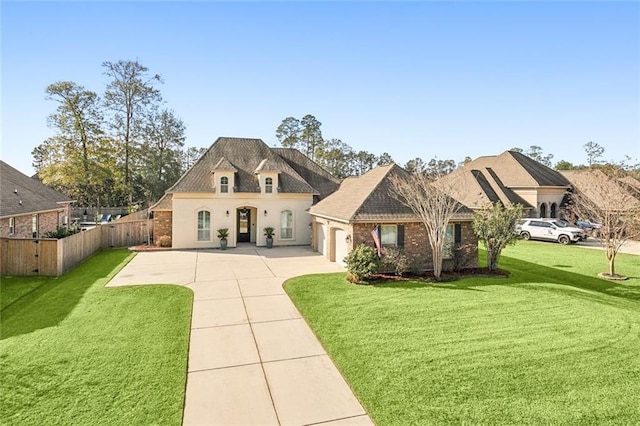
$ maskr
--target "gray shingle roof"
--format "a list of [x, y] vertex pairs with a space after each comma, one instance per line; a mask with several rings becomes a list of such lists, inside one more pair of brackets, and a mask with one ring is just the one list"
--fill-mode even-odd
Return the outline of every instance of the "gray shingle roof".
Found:
[[319, 192], [319, 199], [323, 199], [338, 189], [340, 185], [340, 179], [337, 179], [324, 169], [298, 150], [293, 148], [272, 148], [272, 151], [277, 154], [282, 158], [307, 182]]
[[236, 169], [235, 178], [234, 192], [256, 193], [260, 192], [256, 170], [264, 160], [273, 168], [279, 171], [279, 193], [304, 193], [315, 194], [319, 192], [307, 182], [282, 158], [278, 155], [260, 139], [234, 138], [220, 137], [212, 145], [193, 166], [190, 170], [185, 173], [168, 192], [214, 192], [214, 188], [211, 174], [215, 167], [224, 159]]
[[0, 161], [0, 217], [17, 216], [38, 212], [54, 210], [60, 209], [64, 203], [69, 203], [73, 201], [63, 194], [41, 183], [38, 179], [27, 176], [3, 161]]
[[[392, 164], [391, 165], [379, 166], [361, 176], [348, 178], [343, 181], [337, 191], [310, 208], [310, 213], [346, 221], [382, 221], [405, 220], [417, 220], [416, 216], [409, 207], [395, 197], [391, 180], [393, 176], [405, 176], [409, 173], [398, 165]], [[471, 214], [471, 209], [464, 207], [460, 212], [460, 216]]]
[[151, 211], [163, 211], [172, 210], [172, 203], [173, 195], [170, 193], [165, 193], [160, 199], [159, 201], [152, 206], [150, 208]]
[[228, 160], [223, 157], [213, 166], [212, 171], [231, 171], [236, 172], [237, 170]]

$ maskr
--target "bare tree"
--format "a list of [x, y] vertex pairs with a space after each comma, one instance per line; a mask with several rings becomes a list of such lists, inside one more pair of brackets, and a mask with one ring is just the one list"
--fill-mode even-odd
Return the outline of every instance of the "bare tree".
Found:
[[450, 195], [455, 187], [451, 184], [455, 180], [450, 180], [446, 184], [440, 183], [435, 185], [433, 180], [421, 173], [407, 173], [391, 177], [391, 182], [396, 198], [409, 207], [420, 219], [426, 228], [430, 244], [435, 278], [440, 279], [445, 251], [444, 246], [447, 226], [454, 216], [463, 206]]
[[615, 265], [615, 258], [620, 249], [628, 240], [640, 237], [640, 202], [626, 187], [627, 183], [621, 180], [616, 176], [609, 176], [598, 170], [576, 172], [568, 176], [573, 185], [570, 201], [569, 210], [572, 215], [579, 219], [592, 221], [601, 224], [600, 228], [595, 230], [593, 235], [604, 248], [609, 264], [608, 276], [616, 278]]

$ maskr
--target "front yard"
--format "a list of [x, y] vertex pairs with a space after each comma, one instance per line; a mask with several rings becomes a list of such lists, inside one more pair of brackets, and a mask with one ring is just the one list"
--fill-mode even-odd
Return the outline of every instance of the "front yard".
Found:
[[2, 299], [0, 357], [2, 376], [0, 388], [0, 423], [13, 425], [30, 424], [111, 424], [115, 425], [152, 424], [180, 425], [182, 419], [192, 298], [192, 292], [184, 288], [169, 285], [116, 288], [104, 288], [105, 283], [132, 257], [127, 250], [106, 250], [94, 256], [61, 278], [2, 277], [1, 284]]
[[315, 275], [292, 279], [284, 286], [376, 423], [380, 425], [447, 424], [640, 424], [640, 263], [637, 256], [619, 255], [617, 263], [620, 272], [630, 277], [629, 281], [612, 283], [593, 277], [597, 272], [608, 269], [603, 251], [535, 242], [523, 242], [505, 251], [500, 267], [511, 272], [510, 278], [471, 277], [443, 284], [408, 281], [372, 286], [359, 286], [348, 283], [343, 274]]

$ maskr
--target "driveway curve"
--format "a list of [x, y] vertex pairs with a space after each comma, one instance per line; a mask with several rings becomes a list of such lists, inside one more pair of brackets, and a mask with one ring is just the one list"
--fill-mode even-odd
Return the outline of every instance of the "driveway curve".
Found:
[[223, 251], [217, 250], [170, 251], [141, 252], [110, 281], [108, 286], [172, 283], [190, 288], [194, 293], [183, 425], [308, 425], [315, 424], [338, 425], [373, 425], [371, 420], [315, 336], [282, 288], [283, 281], [303, 274], [345, 271], [340, 265], [330, 262], [307, 247], [285, 247], [269, 249], [244, 246]]

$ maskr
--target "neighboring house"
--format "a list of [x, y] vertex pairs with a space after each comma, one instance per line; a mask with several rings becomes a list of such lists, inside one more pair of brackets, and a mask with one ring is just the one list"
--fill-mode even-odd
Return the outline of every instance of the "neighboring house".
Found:
[[560, 216], [561, 207], [570, 186], [569, 182], [561, 173], [542, 164], [523, 154], [513, 151], [506, 151], [498, 156], [483, 156], [469, 162], [453, 172], [439, 179], [440, 184], [445, 186], [452, 196], [465, 205], [473, 209], [480, 208], [488, 203], [499, 201], [506, 205], [521, 204], [525, 209], [527, 216], [532, 217], [555, 218]]
[[38, 179], [27, 176], [4, 162], [0, 160], [0, 237], [19, 238], [40, 238], [45, 232], [56, 231], [58, 226], [65, 226], [69, 223], [70, 211], [70, 205], [73, 201], [64, 195], [41, 183]]
[[[310, 208], [313, 226], [313, 249], [321, 253], [331, 261], [342, 262], [345, 256], [355, 247], [361, 244], [374, 245], [372, 231], [377, 232], [382, 246], [402, 248], [412, 263], [422, 270], [432, 269], [431, 251], [425, 226], [409, 208], [395, 197], [391, 181], [392, 177], [405, 175], [409, 172], [394, 164], [377, 167], [361, 176], [346, 178], [341, 184], [339, 189], [315, 205]], [[467, 251], [465, 254], [466, 266], [477, 267], [477, 240], [472, 228], [472, 211], [464, 206], [461, 211], [454, 216], [454, 220], [448, 225], [445, 244], [448, 249], [448, 259], [452, 258], [454, 244], [464, 245]]]
[[275, 227], [274, 245], [309, 245], [311, 241], [311, 220], [308, 210], [313, 204], [338, 188], [340, 181], [295, 149], [270, 148], [261, 139], [229, 138], [224, 137], [217, 139], [205, 153], [166, 193], [151, 209], [154, 214], [154, 239], [166, 235], [171, 236], [173, 248], [213, 248], [221, 246], [216, 231], [221, 228], [229, 229], [228, 247], [233, 247], [242, 242], [254, 243], [259, 246], [266, 246], [265, 227]]
[[574, 170], [562, 171], [562, 174], [569, 180], [574, 191], [579, 191], [597, 205], [605, 209], [610, 208], [615, 210], [636, 209], [640, 204], [639, 193], [635, 186], [638, 181], [630, 177], [617, 180], [609, 177], [599, 169], [587, 170]]

